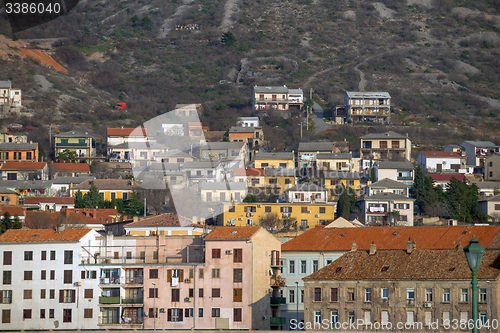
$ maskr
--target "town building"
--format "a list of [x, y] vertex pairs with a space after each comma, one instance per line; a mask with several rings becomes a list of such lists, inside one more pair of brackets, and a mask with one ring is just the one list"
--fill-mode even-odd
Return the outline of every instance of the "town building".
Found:
[[465, 141], [460, 144], [466, 154], [467, 160], [467, 165], [476, 167], [474, 173], [484, 173], [485, 161], [487, 157], [496, 153], [500, 153], [500, 147], [494, 143], [489, 141]]
[[49, 177], [49, 170], [48, 166], [46, 162], [17, 161], [8, 161], [3, 163], [0, 167], [0, 178], [4, 180], [47, 180]]
[[17, 88], [13, 88], [11, 81], [0, 81], [0, 110], [3, 116], [4, 117], [10, 114], [19, 112], [22, 106], [22, 93], [21, 89]]
[[391, 103], [391, 97], [388, 92], [358, 92], [346, 91], [344, 99], [344, 106], [347, 111], [347, 122], [367, 122], [386, 123], [390, 123]]
[[249, 153], [248, 146], [243, 142], [208, 142], [200, 146], [200, 161], [213, 161], [222, 162], [227, 165], [228, 168], [240, 168], [245, 167], [249, 160]]
[[302, 110], [304, 101], [303, 93], [302, 89], [290, 89], [286, 85], [282, 86], [254, 86], [252, 97], [252, 111], [266, 114], [272, 111], [278, 112], [286, 118], [290, 117], [290, 112], [288, 111], [294, 110], [298, 111]]
[[29, 143], [15, 142], [4, 142], [0, 144], [0, 162], [13, 161], [23, 161], [38, 162], [38, 143], [34, 143], [30, 142]]
[[333, 154], [335, 151], [334, 143], [330, 141], [321, 142], [323, 141], [319, 141], [317, 142], [300, 142], [298, 148], [298, 153], [301, 163], [304, 161], [317, 161], [317, 154]]
[[352, 159], [352, 153], [320, 153], [316, 155], [316, 170], [333, 170], [350, 172], [351, 171], [355, 171]]
[[436, 151], [421, 151], [417, 158], [418, 167], [419, 166], [425, 174], [430, 173], [466, 173], [466, 160], [465, 151], [456, 152]]
[[109, 149], [113, 146], [131, 142], [148, 142], [149, 140], [147, 133], [147, 129], [142, 127], [132, 128], [127, 128], [121, 127], [119, 128], [107, 128], [106, 132], [107, 132], [107, 141], [108, 155], [112, 151]]
[[391, 193], [399, 195], [406, 197], [410, 197], [410, 186], [405, 184], [388, 178], [385, 178], [366, 186], [366, 190], [364, 194], [368, 196], [374, 195], [380, 193]]
[[54, 142], [55, 154], [56, 158], [61, 152], [67, 151], [75, 153], [76, 157], [80, 159], [92, 158], [96, 156], [95, 143], [94, 137], [87, 133], [83, 133], [78, 131], [70, 131], [63, 133], [54, 135]]
[[500, 153], [494, 153], [496, 154], [492, 154], [485, 159], [485, 166], [484, 179], [487, 181], [500, 181]]
[[110, 156], [110, 161], [119, 162], [129, 162], [131, 166], [136, 168], [145, 167], [155, 162], [155, 156], [164, 153], [168, 150], [168, 147], [155, 142], [130, 142], [126, 143], [118, 144], [108, 148]]
[[411, 157], [411, 142], [407, 135], [402, 135], [391, 131], [383, 133], [374, 133], [365, 135], [360, 138], [361, 143], [360, 154], [363, 162], [362, 167], [364, 169], [371, 167], [370, 163], [377, 160], [410, 161]]
[[90, 167], [88, 163], [50, 163], [49, 165], [50, 175], [51, 179], [55, 179], [61, 176], [64, 177], [75, 177], [85, 175], [90, 175]]
[[378, 161], [374, 164], [376, 179], [379, 180], [387, 178], [397, 181], [409, 186], [413, 186], [414, 174], [414, 167], [412, 163], [408, 161]]
[[70, 190], [71, 195], [73, 198], [78, 191], [80, 191], [84, 195], [89, 191], [92, 185], [96, 186], [104, 201], [111, 201], [115, 199], [119, 199], [126, 200], [130, 199], [133, 193], [134, 189], [134, 184], [133, 180], [125, 179], [91, 179], [89, 180], [85, 180], [79, 184], [74, 186]]
[[254, 168], [272, 168], [291, 169], [295, 169], [295, 162], [294, 151], [290, 152], [260, 152], [255, 155], [254, 162]]
[[378, 192], [380, 193], [361, 198], [356, 204], [359, 208], [358, 220], [366, 225], [373, 226], [386, 226], [390, 225], [399, 226], [414, 226], [414, 199], [399, 194], [384, 192]]
[[496, 223], [500, 222], [500, 194], [499, 194], [492, 196], [488, 197], [484, 197], [478, 200], [478, 207], [480, 211], [488, 215], [491, 222]]

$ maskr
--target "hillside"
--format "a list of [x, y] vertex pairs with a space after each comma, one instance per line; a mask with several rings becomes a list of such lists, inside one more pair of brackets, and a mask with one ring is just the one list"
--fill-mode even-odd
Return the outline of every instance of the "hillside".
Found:
[[[253, 0], [181, 0], [159, 1], [102, 0], [94, 2], [82, 1], [68, 15], [39, 27], [19, 33], [15, 37], [43, 48], [69, 71], [68, 76], [40, 66], [13, 55], [9, 61], [1, 60], [0, 77], [12, 79], [16, 85], [27, 91], [26, 96], [33, 101], [34, 110], [57, 107], [72, 120], [89, 124], [97, 131], [107, 123], [137, 123], [172, 109], [175, 104], [191, 102], [202, 103], [206, 112], [203, 121], [215, 130], [226, 128], [237, 114], [248, 114], [251, 88], [254, 84], [279, 85], [314, 89], [314, 99], [330, 108], [342, 102], [344, 90], [390, 91], [396, 113], [393, 117], [395, 125], [420, 134], [421, 139], [428, 138], [427, 130], [433, 131], [434, 144], [445, 144], [460, 138], [500, 140], [500, 84], [500, 3], [496, 0], [392, 0], [368, 1], [346, 0], [289, 0], [275, 1]], [[112, 112], [109, 107], [119, 99], [126, 99], [129, 106], [128, 114]], [[3, 12], [0, 33], [11, 34]], [[333, 130], [332, 137], [341, 137], [348, 129]], [[39, 89], [41, 80], [52, 88]]]

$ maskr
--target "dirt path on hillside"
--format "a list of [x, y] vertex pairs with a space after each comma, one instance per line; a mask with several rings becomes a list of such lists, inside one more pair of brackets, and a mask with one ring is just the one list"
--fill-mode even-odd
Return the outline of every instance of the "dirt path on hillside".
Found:
[[19, 50], [23, 53], [23, 54], [41, 65], [46, 67], [51, 68], [59, 72], [66, 74], [68, 73], [67, 69], [58, 63], [51, 57], [42, 51], [41, 50], [31, 49], [23, 49], [25, 48]]
[[183, 4], [178, 7], [173, 15], [163, 21], [163, 23], [159, 30], [160, 30], [159, 35], [158, 33], [157, 38], [166, 38], [169, 34], [173, 26], [174, 19], [182, 15], [186, 10], [194, 5], [194, 0], [183, 0]]
[[223, 31], [229, 28], [233, 25], [235, 24], [235, 19], [234, 21], [233, 17], [238, 11], [238, 9], [237, 0], [227, 0], [227, 1], [224, 7], [224, 16], [221, 24], [220, 27]]

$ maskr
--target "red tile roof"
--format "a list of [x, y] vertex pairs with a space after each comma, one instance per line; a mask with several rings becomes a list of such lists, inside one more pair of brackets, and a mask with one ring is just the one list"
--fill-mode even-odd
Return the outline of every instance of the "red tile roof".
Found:
[[355, 240], [358, 250], [368, 250], [373, 241], [379, 250], [401, 250], [406, 249], [408, 240], [415, 241], [417, 249], [452, 249], [459, 245], [465, 247], [474, 234], [484, 248], [500, 248], [500, 227], [494, 226], [430, 226], [408, 227], [376, 227], [354, 228], [326, 228], [318, 226], [287, 242], [282, 245], [282, 251], [350, 251]]
[[7, 230], [4, 234], [0, 235], [0, 243], [24, 243], [63, 242], [77, 242], [88, 233], [92, 230], [88, 229], [67, 229], [58, 233], [52, 229], [27, 229]]
[[241, 168], [235, 168], [233, 171], [234, 176], [252, 176], [256, 177], [261, 176], [265, 176], [265, 169], [261, 168], [245, 168], [247, 169]]
[[[387, 279], [394, 280], [470, 280], [471, 273], [462, 248], [445, 250], [415, 250], [410, 253], [400, 250], [377, 251], [371, 255], [366, 251], [360, 251], [348, 252], [324, 268], [304, 278], [305, 281], [338, 280], [383, 280]], [[484, 254], [478, 274], [479, 279], [497, 279], [500, 272], [500, 250], [487, 250]], [[386, 269], [382, 270], [385, 265]]]
[[258, 231], [263, 228], [259, 226], [227, 226], [225, 227], [217, 227], [212, 230], [205, 238], [207, 240], [219, 240], [240, 239], [249, 239]]
[[147, 132], [146, 128], [107, 128], [107, 135], [108, 137], [113, 136], [123, 137], [134, 136], [141, 136], [145, 137], [147, 136]]
[[0, 168], [2, 170], [40, 170], [44, 168], [48, 164], [45, 162], [39, 162], [19, 161], [6, 161]]
[[191, 220], [185, 217], [179, 216], [173, 213], [165, 213], [158, 215], [144, 218], [132, 223], [127, 224], [127, 227], [157, 227], [162, 226], [160, 227], [177, 226], [190, 226], [193, 224]]
[[435, 182], [447, 182], [451, 181], [452, 178], [456, 178], [458, 180], [464, 180], [466, 179], [464, 174], [456, 173], [445, 173], [441, 174], [428, 174], [428, 176], [432, 178]]
[[443, 158], [448, 157], [457, 158], [461, 157], [460, 153], [455, 152], [435, 151], [421, 151], [422, 154], [429, 158]]
[[25, 216], [26, 214], [25, 210], [20, 206], [15, 206], [11, 205], [13, 206], [0, 206], [0, 216], [3, 216], [7, 211], [13, 218], [15, 215], [20, 216]]
[[32, 196], [28, 196], [24, 198], [24, 203], [33, 205], [34, 204], [46, 203], [67, 204], [74, 204], [74, 198], [72, 197], [46, 197], [36, 196], [30, 197]]
[[51, 163], [50, 166], [53, 172], [68, 171], [91, 172], [90, 171], [90, 167], [88, 163]]

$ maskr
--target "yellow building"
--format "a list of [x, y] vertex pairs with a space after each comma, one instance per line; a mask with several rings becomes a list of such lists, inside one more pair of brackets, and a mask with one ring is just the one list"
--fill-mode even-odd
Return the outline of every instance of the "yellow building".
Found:
[[133, 193], [133, 181], [126, 179], [89, 179], [91, 180], [86, 180], [79, 184], [74, 186], [71, 190], [71, 196], [75, 196], [76, 192], [80, 191], [84, 194], [90, 190], [92, 184], [94, 184], [105, 201], [111, 201], [117, 199], [128, 200]]
[[156, 235], [175, 236], [200, 236], [211, 231], [211, 229], [207, 229], [198, 224], [193, 224], [192, 220], [173, 213], [166, 213], [158, 215], [139, 219], [135, 217], [133, 222], [129, 223], [124, 227], [127, 235], [134, 236], [152, 236]]
[[255, 168], [274, 168], [291, 169], [295, 168], [294, 151], [290, 152], [260, 152], [255, 155]]
[[361, 182], [362, 178], [360, 173], [355, 172], [335, 171], [326, 171], [323, 173], [324, 177], [324, 187], [329, 191], [330, 199], [336, 201], [341, 193], [340, 194], [341, 184], [346, 188], [350, 187], [355, 193], [358, 197], [361, 193]]
[[336, 207], [336, 203], [311, 204], [279, 203], [242, 203], [237, 205], [225, 204], [224, 209], [223, 221], [225, 225], [245, 226], [246, 225], [258, 225], [261, 218], [271, 213], [277, 213], [279, 217], [284, 223], [292, 223], [297, 220], [298, 225], [302, 230], [313, 227], [320, 224], [326, 224], [327, 221], [333, 221]]
[[70, 151], [75, 153], [77, 158], [82, 158], [95, 157], [96, 153], [94, 138], [86, 133], [75, 131], [71, 131], [55, 135], [54, 136], [55, 153], [56, 157], [60, 153], [66, 150]]
[[295, 169], [265, 169], [264, 186], [273, 189], [276, 195], [281, 195], [287, 190], [295, 186], [296, 184]]

